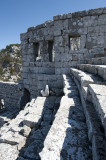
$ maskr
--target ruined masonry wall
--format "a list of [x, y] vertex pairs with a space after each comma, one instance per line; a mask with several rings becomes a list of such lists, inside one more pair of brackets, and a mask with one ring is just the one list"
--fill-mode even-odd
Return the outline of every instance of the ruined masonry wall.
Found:
[[9, 82], [0, 82], [0, 99], [3, 99], [4, 101], [4, 105], [7, 111], [8, 110], [13, 110], [20, 107], [18, 103], [22, 95], [22, 93], [19, 89], [18, 84], [13, 83]]
[[[24, 87], [28, 89], [32, 96], [35, 96], [40, 94], [40, 89], [44, 88], [45, 84], [49, 84], [51, 89], [55, 91], [56, 93], [59, 92], [55, 89], [59, 89], [62, 88], [62, 76], [60, 76], [64, 73], [69, 73], [69, 68], [72, 67], [76, 67], [78, 63], [79, 64], [81, 63], [85, 63], [85, 59], [89, 57], [93, 57], [95, 53], [99, 52], [103, 52], [106, 48], [106, 8], [98, 8], [100, 9], [96, 9], [85, 11], [79, 12], [66, 14], [62, 15], [58, 15], [53, 17], [53, 21], [48, 21], [43, 24], [39, 25], [35, 27], [28, 28], [27, 32], [22, 34], [21, 35], [21, 48], [23, 63], [23, 76], [22, 74]], [[53, 42], [54, 62], [49, 62], [49, 42], [53, 41], [51, 42]], [[37, 57], [37, 61], [35, 61], [34, 56], [34, 43], [39, 43], [39, 57]], [[48, 80], [44, 80], [44, 77], [47, 77]]]

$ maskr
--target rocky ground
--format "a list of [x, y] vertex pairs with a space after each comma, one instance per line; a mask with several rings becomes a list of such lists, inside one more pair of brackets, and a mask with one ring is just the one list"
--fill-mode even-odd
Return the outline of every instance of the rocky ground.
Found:
[[20, 79], [22, 68], [22, 63], [20, 49], [20, 44], [12, 44], [8, 46], [7, 45], [5, 49], [0, 50], [0, 80], [5, 81], [13, 82], [17, 82], [18, 79]]
[[0, 160], [57, 160], [92, 160], [91, 146], [88, 140], [88, 135], [87, 128], [82, 106], [79, 97], [78, 91], [76, 85], [71, 79], [70, 82], [65, 85], [64, 91], [65, 95], [62, 97], [48, 96], [50, 97], [37, 97], [36, 99], [32, 99], [31, 102], [26, 105], [25, 108], [16, 114], [12, 112], [12, 116], [1, 113], [0, 119], [4, 119], [3, 127], [1, 124], [0, 137]]

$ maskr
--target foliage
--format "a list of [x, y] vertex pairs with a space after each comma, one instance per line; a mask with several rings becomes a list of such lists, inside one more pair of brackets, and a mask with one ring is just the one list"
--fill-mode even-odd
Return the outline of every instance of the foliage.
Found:
[[[10, 79], [12, 75], [14, 75], [19, 78], [20, 73], [21, 71], [20, 72], [20, 67], [22, 64], [20, 49], [20, 45], [21, 44], [9, 44], [11, 45], [7, 45], [6, 48], [1, 50], [0, 53], [0, 79], [5, 81], [9, 81], [9, 77]], [[17, 49], [17, 51], [13, 56], [13, 53], [11, 53], [12, 46], [17, 46], [19, 49], [18, 51]], [[4, 76], [7, 71], [10, 72], [10, 75], [7, 77]]]

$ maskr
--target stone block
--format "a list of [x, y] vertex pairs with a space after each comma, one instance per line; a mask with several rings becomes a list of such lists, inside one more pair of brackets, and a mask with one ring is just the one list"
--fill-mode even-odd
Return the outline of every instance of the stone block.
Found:
[[84, 19], [82, 20], [84, 25], [84, 27], [97, 26], [98, 24], [98, 16], [87, 16], [82, 18]]
[[98, 25], [102, 25], [106, 24], [106, 14], [102, 14], [104, 15], [100, 15], [98, 19]]

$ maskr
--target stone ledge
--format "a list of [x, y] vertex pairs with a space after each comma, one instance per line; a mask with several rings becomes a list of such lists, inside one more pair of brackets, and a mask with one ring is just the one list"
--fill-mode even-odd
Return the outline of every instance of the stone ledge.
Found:
[[[28, 32], [33, 31], [38, 29], [42, 29], [45, 28], [49, 23], [49, 25], [52, 24], [53, 26], [53, 22], [59, 20], [63, 20], [75, 18], [90, 16], [99, 16], [103, 14], [106, 14], [106, 7], [102, 8], [92, 9], [88, 10], [80, 11], [72, 13], [65, 14], [59, 15], [57, 15], [53, 17], [53, 21], [50, 20], [45, 22], [45, 23], [32, 27], [28, 28], [27, 31]], [[22, 36], [25, 34], [21, 34]]]
[[65, 14], [61, 15], [54, 16], [53, 19], [54, 21], [58, 20], [62, 20], [70, 18], [75, 18], [89, 16], [93, 16], [98, 15], [98, 16], [102, 14], [105, 14], [106, 12], [106, 7], [102, 8], [92, 9], [88, 10], [80, 11], [72, 13]]
[[[86, 119], [86, 121], [88, 128], [88, 134], [89, 140], [90, 140], [92, 144], [92, 148], [93, 158], [95, 160], [100, 159], [104, 159], [105, 155], [103, 154], [105, 154], [105, 150], [103, 146], [104, 146], [105, 141], [104, 132], [102, 130], [102, 126], [99, 115], [98, 114], [96, 111], [96, 110], [92, 102], [92, 98], [87, 89], [86, 92], [86, 97], [84, 94], [83, 90], [85, 87], [82, 88], [81, 85], [80, 81], [78, 81], [78, 79], [74, 76], [72, 76], [72, 77], [78, 88], [80, 94], [81, 100], [83, 107]], [[95, 84], [89, 84], [92, 85], [97, 85]], [[88, 98], [89, 100], [89, 101], [87, 100]], [[102, 140], [102, 141], [100, 140], [101, 138]], [[99, 136], [99, 140], [98, 138]], [[98, 146], [99, 144], [99, 148]]]
[[91, 95], [93, 104], [94, 104], [95, 109], [97, 112], [100, 118], [105, 131], [105, 137], [106, 135], [106, 86], [104, 85], [90, 84], [88, 88], [89, 92]]
[[106, 80], [106, 65], [98, 65], [84, 64], [79, 64], [78, 67], [78, 69], [80, 69], [89, 73], [97, 75], [101, 77], [102, 78], [104, 79], [102, 80]]
[[87, 65], [88, 64], [101, 65], [106, 65], [106, 57], [98, 57], [94, 58], [87, 58], [86, 60]]

